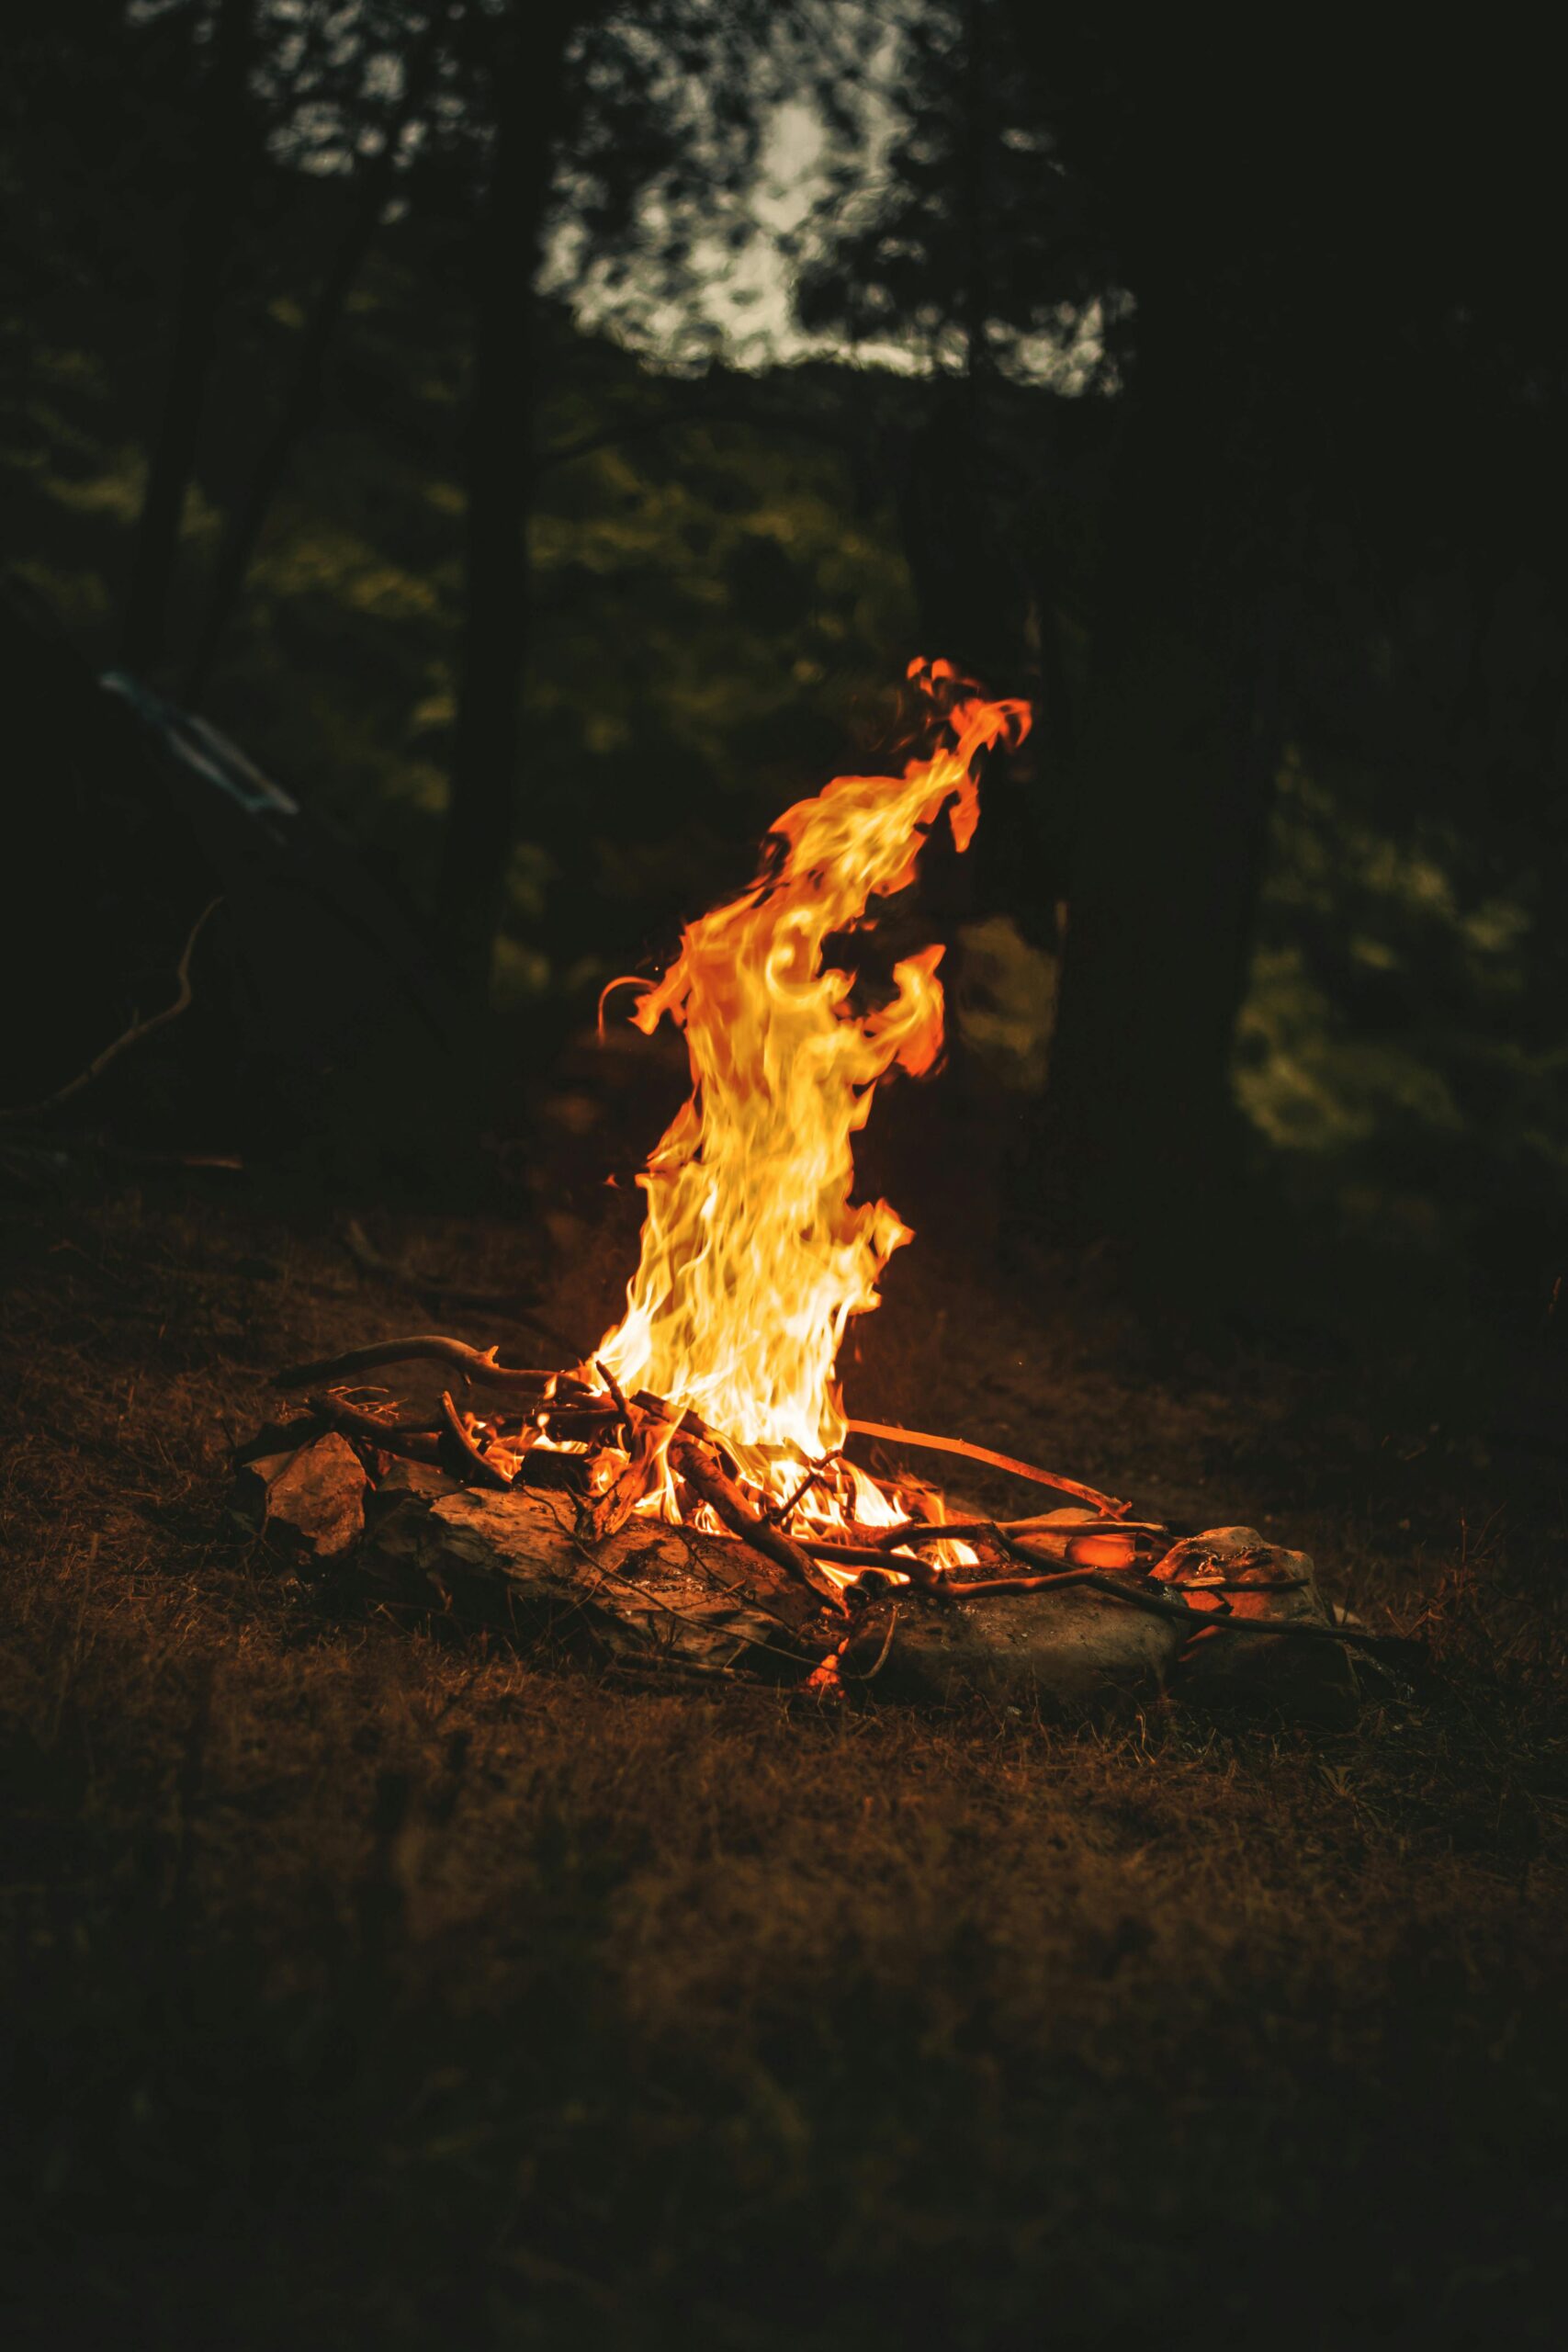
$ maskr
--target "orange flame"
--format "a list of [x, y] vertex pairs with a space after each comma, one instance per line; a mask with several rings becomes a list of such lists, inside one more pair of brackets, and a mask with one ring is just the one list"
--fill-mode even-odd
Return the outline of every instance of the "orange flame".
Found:
[[[909, 673], [935, 704], [951, 741], [897, 776], [841, 776], [784, 813], [773, 831], [779, 846], [746, 893], [689, 926], [666, 978], [642, 993], [630, 1017], [649, 1035], [665, 1014], [686, 1033], [694, 1091], [637, 1178], [648, 1197], [638, 1267], [628, 1287], [626, 1314], [596, 1352], [627, 1394], [643, 1388], [694, 1411], [727, 1441], [746, 1476], [775, 1504], [797, 1489], [802, 1473], [838, 1453], [847, 1431], [833, 1373], [849, 1317], [873, 1309], [883, 1266], [912, 1235], [888, 1203], [852, 1204], [852, 1136], [866, 1122], [876, 1084], [897, 1065], [918, 1076], [932, 1069], [944, 1035], [940, 944], [897, 964], [892, 1001], [866, 1012], [850, 1008], [854, 975], [823, 965], [829, 937], [867, 924], [868, 902], [903, 891], [913, 880], [923, 839], [946, 806], [958, 850], [968, 848], [979, 812], [975, 763], [991, 744], [1021, 741], [1030, 721], [1027, 704], [984, 701], [947, 663], [913, 663]], [[890, 1522], [901, 1516], [861, 1472], [848, 1473], [799, 1505], [816, 1523]], [[676, 1516], [669, 1487], [643, 1506]]]

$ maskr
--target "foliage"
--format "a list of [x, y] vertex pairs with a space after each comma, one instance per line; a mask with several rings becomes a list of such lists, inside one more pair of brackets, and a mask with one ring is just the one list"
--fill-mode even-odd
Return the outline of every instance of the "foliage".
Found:
[[[1215, 352], [1241, 347], [1269, 273], [1247, 254], [1306, 201], [1282, 164], [1258, 181], [1258, 212], [1205, 248], [1184, 234], [1224, 189], [1194, 182], [1161, 226], [1151, 191], [1176, 134], [1168, 121], [1141, 157], [1129, 130], [1155, 107], [1160, 54], [1134, 60], [1057, 27], [1045, 85], [1021, 14], [984, 0], [897, 10], [728, 10], [670, 0], [658, 10], [582, 12], [575, 117], [563, 141], [532, 544], [537, 575], [522, 812], [502, 963], [508, 999], [575, 1020], [604, 977], [665, 954], [684, 914], [739, 879], [770, 816], [831, 770], [886, 753], [887, 690], [927, 622], [933, 576], [963, 614], [1030, 624], [1043, 708], [1022, 836], [1007, 829], [998, 782], [970, 882], [969, 1035], [1010, 1080], [1038, 1083], [1081, 812], [1103, 784], [1079, 738], [1105, 636], [1145, 554], [1117, 483], [1153, 318], [1176, 337], [1213, 292]], [[1284, 762], [1235, 1080], [1255, 1130], [1276, 1150], [1431, 1227], [1438, 1195], [1472, 1221], [1515, 1193], [1545, 1228], [1565, 1151], [1557, 1016], [1568, 974], [1560, 796], [1563, 614], [1540, 498], [1557, 433], [1551, 319], [1506, 308], [1520, 255], [1454, 231], [1453, 287], [1435, 266], [1401, 287], [1399, 317], [1429, 369], [1429, 411], [1413, 405], [1412, 360], [1376, 343], [1361, 376], [1326, 344], [1302, 379], [1235, 379], [1288, 461], [1290, 529], [1270, 547], [1269, 628], [1283, 645]], [[248, 752], [345, 826], [415, 904], [425, 903], [450, 768], [460, 585], [460, 458], [471, 319], [466, 258], [487, 140], [484, 8], [460, 11], [433, 102], [409, 133], [394, 215], [353, 296], [318, 418], [295, 452], [209, 700]], [[7, 118], [0, 423], [15, 554], [94, 653], [108, 658], [159, 387], [184, 165], [209, 11], [192, 6], [112, 10], [23, 8]], [[173, 637], [189, 648], [221, 531], [291, 376], [313, 291], [354, 204], [353, 155], [375, 145], [397, 104], [397, 59], [422, 10], [276, 4], [263, 10], [253, 94], [259, 144], [188, 513]], [[823, 202], [797, 240], [806, 315], [876, 335], [901, 321], [901, 366], [726, 369], [671, 330], [756, 224], [758, 144], [784, 94], [820, 109]], [[1034, 342], [1100, 301], [1103, 398], [1059, 398], [1032, 379]], [[1345, 263], [1344, 291], [1369, 338], [1376, 255]], [[581, 333], [570, 310], [592, 278], [616, 334]], [[1178, 675], [1145, 732], [1179, 733], [1190, 678]], [[908, 369], [920, 342], [985, 393]], [[1231, 412], [1219, 393], [1190, 413], [1217, 448]], [[1173, 253], [1186, 274], [1176, 304], [1149, 299]], [[1412, 417], [1417, 462], [1391, 460]]]

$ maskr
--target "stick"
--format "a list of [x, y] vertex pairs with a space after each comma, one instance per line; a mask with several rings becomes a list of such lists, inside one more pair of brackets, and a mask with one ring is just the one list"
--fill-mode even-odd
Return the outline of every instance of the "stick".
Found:
[[274, 1387], [298, 1390], [320, 1385], [334, 1385], [362, 1372], [390, 1363], [426, 1359], [453, 1364], [474, 1385], [503, 1390], [539, 1386], [556, 1375], [545, 1371], [500, 1366], [495, 1347], [481, 1351], [454, 1339], [433, 1333], [372, 1344], [333, 1358], [285, 1369], [273, 1376]]
[[632, 1430], [629, 1460], [613, 1483], [590, 1507], [587, 1524], [588, 1539], [595, 1544], [618, 1532], [627, 1522], [661, 1468], [668, 1442], [664, 1426], [651, 1430], [644, 1420]]
[[883, 1669], [890, 1652], [898, 1616], [898, 1603], [891, 1604], [886, 1632], [875, 1661], [864, 1673], [850, 1673], [845, 1679], [862, 1683], [869, 1682]]
[[341, 1433], [371, 1443], [383, 1452], [434, 1466], [442, 1467], [440, 1442], [436, 1433], [410, 1425], [389, 1422], [332, 1396], [311, 1394], [306, 1398], [310, 1412]]
[[595, 1358], [595, 1368], [603, 1379], [614, 1401], [629, 1444], [635, 1427], [631, 1409], [616, 1378], [602, 1360]]
[[[1084, 1522], [1045, 1526], [1037, 1521], [1008, 1522], [1003, 1521], [920, 1522], [917, 1533], [909, 1542], [930, 1543], [946, 1538], [967, 1542], [991, 1540], [1006, 1551], [1013, 1549], [1012, 1530], [1022, 1529], [1056, 1562], [1113, 1569], [1153, 1564], [1168, 1537], [1168, 1531], [1147, 1531], [1117, 1521]], [[901, 1531], [895, 1531], [884, 1545], [891, 1556], [906, 1544]]]
[[444, 1428], [466, 1470], [474, 1474], [466, 1481], [493, 1490], [509, 1491], [513, 1480], [481, 1454], [457, 1412], [449, 1392], [444, 1391], [441, 1399]]
[[685, 1431], [677, 1430], [670, 1450], [676, 1467], [703, 1500], [707, 1501], [728, 1528], [797, 1581], [805, 1584], [820, 1599], [842, 1613], [846, 1607], [837, 1589], [817, 1568], [805, 1550], [784, 1532], [761, 1517], [701, 1445]]
[[[655, 1592], [644, 1582], [631, 1579], [613, 1569], [597, 1555], [590, 1550], [577, 1534], [563, 1529], [568, 1541], [598, 1577], [623, 1585], [643, 1600], [651, 1602], [708, 1639], [714, 1631], [694, 1619]], [[805, 1661], [798, 1652], [784, 1652], [774, 1645], [746, 1635], [737, 1636], [746, 1647], [757, 1649], [784, 1658], [793, 1665], [798, 1666]], [[781, 1623], [773, 1611], [763, 1611]]]
[[905, 1446], [959, 1455], [1055, 1488], [1098, 1509], [1119, 1521], [1131, 1507], [1130, 1502], [1114, 1498], [1090, 1487], [1042, 1470], [1021, 1461], [964, 1440], [863, 1420], [849, 1420], [846, 1425], [849, 1433], [882, 1440]]
[[841, 1458], [840, 1450], [827, 1456], [824, 1461], [811, 1468], [786, 1501], [767, 1506], [764, 1514], [773, 1523], [785, 1526], [796, 1508], [807, 1493], [826, 1474], [835, 1462]]
[[951, 1540], [972, 1540], [994, 1534], [1005, 1537], [1013, 1534], [1043, 1539], [1058, 1537], [1065, 1541], [1098, 1534], [1147, 1534], [1168, 1538], [1171, 1531], [1160, 1524], [1111, 1519], [1047, 1521], [1035, 1517], [1011, 1521], [914, 1521], [878, 1532], [877, 1544], [887, 1551], [900, 1545]]
[[221, 896], [212, 899], [197, 917], [186, 939], [176, 970], [177, 992], [172, 1002], [160, 1012], [131, 1025], [102, 1049], [86, 1069], [52, 1093], [33, 1103], [0, 1110], [0, 1118], [18, 1118], [35, 1115], [62, 1103], [87, 1086], [123, 1052], [177, 1017], [194, 1001], [190, 973], [194, 950], [206, 923], [222, 901]]
[[[906, 1559], [895, 1559], [884, 1551], [870, 1546], [835, 1543], [830, 1540], [801, 1537], [795, 1539], [802, 1550], [814, 1559], [845, 1567], [876, 1568], [890, 1576], [908, 1577], [908, 1571], [924, 1568], [928, 1566], [912, 1555]], [[933, 1577], [941, 1571], [931, 1570]], [[919, 1581], [918, 1576], [909, 1580]]]
[[1043, 1572], [1038, 1575], [975, 1579], [959, 1582], [943, 1577], [932, 1588], [939, 1598], [970, 1600], [996, 1594], [1021, 1593], [1077, 1586], [1091, 1586], [1100, 1571], [1083, 1568], [1069, 1568], [1056, 1572]]

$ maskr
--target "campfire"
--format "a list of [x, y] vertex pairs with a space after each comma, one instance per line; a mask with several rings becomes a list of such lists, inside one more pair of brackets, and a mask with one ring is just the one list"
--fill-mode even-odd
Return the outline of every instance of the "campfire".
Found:
[[[690, 926], [661, 980], [614, 982], [600, 1005], [636, 987], [631, 1020], [647, 1035], [667, 1019], [684, 1034], [693, 1089], [637, 1180], [647, 1196], [640, 1254], [622, 1317], [588, 1360], [570, 1368], [521, 1368], [452, 1336], [424, 1335], [377, 1344], [278, 1375], [306, 1403], [302, 1419], [247, 1448], [243, 1470], [262, 1516], [321, 1552], [362, 1539], [373, 1563], [417, 1571], [449, 1602], [480, 1586], [558, 1626], [565, 1620], [616, 1654], [712, 1674], [788, 1667], [818, 1694], [881, 1674], [897, 1650], [944, 1688], [1010, 1657], [1032, 1690], [1160, 1682], [1217, 1634], [1249, 1632], [1315, 1647], [1343, 1682], [1349, 1657], [1388, 1645], [1328, 1615], [1307, 1559], [1239, 1528], [1189, 1534], [1130, 1516], [1130, 1502], [968, 1441], [847, 1417], [835, 1367], [850, 1320], [874, 1308], [884, 1267], [914, 1236], [887, 1201], [854, 1201], [853, 1142], [889, 1075], [931, 1073], [944, 1042], [941, 944], [900, 958], [879, 991], [840, 962], [915, 879], [922, 845], [942, 823], [961, 854], [975, 835], [984, 759], [1021, 741], [1031, 716], [1022, 702], [990, 700], [941, 662], [910, 666], [934, 745], [895, 775], [840, 776], [777, 820], [751, 887]], [[964, 1459], [1066, 1499], [1025, 1516], [988, 1517], [953, 1506], [914, 1468], [874, 1476], [845, 1453], [857, 1436], [898, 1457]], [[404, 1394], [382, 1385], [397, 1365]]]

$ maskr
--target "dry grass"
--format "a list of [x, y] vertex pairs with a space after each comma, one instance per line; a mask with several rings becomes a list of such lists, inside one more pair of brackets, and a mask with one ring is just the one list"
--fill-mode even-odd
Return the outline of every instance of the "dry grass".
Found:
[[[645, 1693], [364, 1613], [349, 1577], [308, 1581], [280, 1570], [223, 1516], [225, 1427], [250, 1424], [268, 1364], [408, 1323], [408, 1309], [274, 1211], [118, 1193], [106, 1203], [21, 1199], [6, 1223], [11, 1411], [3, 1496], [6, 2152], [12, 2340], [124, 2345], [855, 2347], [891, 2343], [1519, 2344], [1557, 2340], [1556, 2250], [1567, 2204], [1562, 2057], [1564, 1747], [1553, 1658], [1562, 1504], [1516, 1408], [1518, 1396], [1466, 1346], [1443, 1368], [1427, 1347], [1183, 1340], [1088, 1325], [1065, 1289], [1046, 1318], [935, 1267], [867, 1328], [863, 1397], [893, 1419], [942, 1411], [962, 1374], [964, 1425], [1094, 1479], [1136, 1477], [1139, 1501], [1199, 1519], [1264, 1515], [1320, 1555], [1336, 1594], [1407, 1623], [1427, 1610], [1445, 1663], [1438, 1685], [1332, 1741], [1154, 1713], [1112, 1730], [1064, 1734], [1005, 1714], [815, 1713], [768, 1693]], [[581, 1231], [547, 1311], [592, 1337], [626, 1261]], [[474, 1284], [515, 1277], [520, 1244], [501, 1227], [408, 1234]]]

